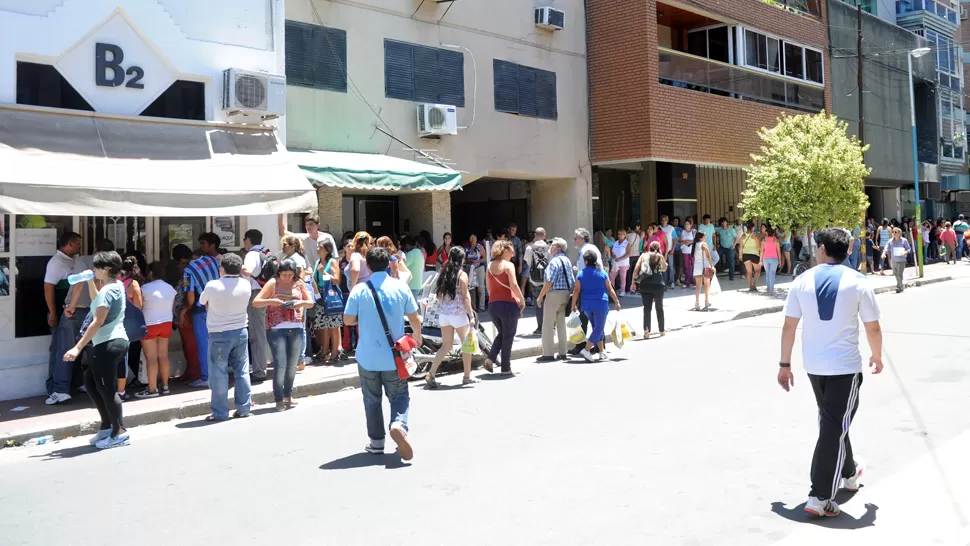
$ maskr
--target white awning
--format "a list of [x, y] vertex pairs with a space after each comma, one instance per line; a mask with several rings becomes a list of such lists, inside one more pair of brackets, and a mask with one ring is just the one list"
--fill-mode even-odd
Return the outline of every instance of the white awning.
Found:
[[312, 210], [318, 206], [315, 191], [297, 165], [281, 150], [273, 128], [135, 117], [104, 116], [93, 113], [17, 107], [0, 107], [0, 213], [81, 216], [190, 216], [263, 215]]

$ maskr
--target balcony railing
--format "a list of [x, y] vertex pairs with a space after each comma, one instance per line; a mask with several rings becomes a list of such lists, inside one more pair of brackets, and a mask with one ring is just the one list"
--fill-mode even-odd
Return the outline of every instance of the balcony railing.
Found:
[[817, 17], [821, 17], [820, 0], [763, 0], [766, 4], [774, 5], [797, 13], [813, 15]]
[[824, 109], [824, 87], [796, 81], [787, 78], [700, 57], [667, 48], [659, 47], [659, 78], [661, 83], [678, 87], [809, 112], [817, 112]]
[[935, 15], [947, 21], [953, 25], [959, 25], [958, 12], [945, 3], [937, 0], [897, 0], [896, 9], [897, 15], [903, 15], [914, 12], [924, 11]]

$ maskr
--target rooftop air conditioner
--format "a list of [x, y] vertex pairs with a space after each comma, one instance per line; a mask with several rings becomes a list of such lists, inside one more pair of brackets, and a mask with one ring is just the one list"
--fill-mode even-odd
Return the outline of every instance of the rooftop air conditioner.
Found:
[[266, 119], [273, 119], [285, 114], [285, 76], [233, 68], [223, 71], [223, 84], [222, 109], [230, 116], [242, 114], [256, 116]]
[[539, 7], [535, 8], [535, 25], [540, 28], [551, 30], [562, 30], [564, 27], [564, 12], [551, 7]]
[[421, 137], [448, 135], [457, 135], [457, 110], [456, 106], [435, 104], [420, 104], [417, 108], [417, 114], [418, 132]]

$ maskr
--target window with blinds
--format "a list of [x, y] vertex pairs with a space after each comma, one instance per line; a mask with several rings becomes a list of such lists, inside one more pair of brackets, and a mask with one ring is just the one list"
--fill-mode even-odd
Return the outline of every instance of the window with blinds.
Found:
[[464, 55], [460, 52], [385, 39], [385, 97], [417, 102], [450, 105], [465, 107], [464, 84]]
[[556, 73], [505, 61], [493, 59], [494, 101], [496, 111], [553, 120], [558, 119], [556, 80]]
[[285, 24], [285, 68], [287, 84], [341, 92], [347, 92], [347, 36], [344, 30], [287, 20]]

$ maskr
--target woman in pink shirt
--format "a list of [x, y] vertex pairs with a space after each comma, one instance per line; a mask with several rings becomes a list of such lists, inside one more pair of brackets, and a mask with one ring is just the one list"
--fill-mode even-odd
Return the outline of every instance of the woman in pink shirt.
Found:
[[957, 239], [956, 236], [956, 232], [953, 230], [950, 222], [946, 222], [939, 236], [939, 240], [945, 246], [944, 256], [945, 262], [949, 263], [951, 256], [955, 264], [957, 260], [955, 252]]
[[779, 260], [781, 253], [780, 244], [779, 240], [775, 237], [775, 230], [767, 226], [764, 230], [765, 235], [761, 242], [760, 255], [761, 261], [764, 265], [767, 282], [767, 289], [769, 293], [773, 293], [775, 288], [775, 279], [779, 266]]

